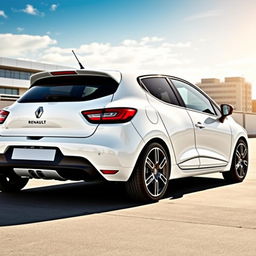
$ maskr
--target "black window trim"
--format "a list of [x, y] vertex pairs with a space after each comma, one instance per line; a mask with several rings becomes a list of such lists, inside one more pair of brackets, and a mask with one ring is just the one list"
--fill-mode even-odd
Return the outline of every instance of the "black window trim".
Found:
[[[147, 75], [139, 76], [137, 79], [138, 82], [142, 89], [148, 93], [148, 94], [162, 103], [166, 104], [171, 106], [184, 108], [185, 106], [183, 100], [182, 102], [178, 93], [177, 95], [177, 91], [170, 82], [167, 76], [165, 75], [157, 75], [151, 74], [153, 75]], [[179, 105], [174, 104], [166, 102], [160, 99], [155, 96], [147, 89], [145, 85], [144, 85], [142, 80], [146, 78], [165, 78], [165, 79], [171, 88], [177, 100]]]
[[[144, 90], [153, 97], [162, 103], [177, 107], [185, 108], [186, 109], [210, 116], [219, 117], [221, 112], [220, 108], [206, 93], [196, 86], [189, 82], [181, 78], [174, 76], [158, 74], [148, 74], [150, 75], [146, 75], [140, 76], [137, 79], [137, 80], [139, 84], [142, 88]], [[173, 85], [172, 80], [176, 80], [185, 83], [195, 89], [204, 96], [208, 99], [213, 108], [216, 114], [212, 114], [204, 112], [190, 108], [186, 107], [186, 106], [183, 100], [174, 84]], [[177, 105], [162, 101], [149, 92], [147, 88], [145, 86], [142, 81], [142, 79], [147, 78], [159, 78], [165, 78], [173, 90], [177, 99], [179, 103], [179, 105]], [[220, 113], [216, 113], [216, 108], [219, 112]]]

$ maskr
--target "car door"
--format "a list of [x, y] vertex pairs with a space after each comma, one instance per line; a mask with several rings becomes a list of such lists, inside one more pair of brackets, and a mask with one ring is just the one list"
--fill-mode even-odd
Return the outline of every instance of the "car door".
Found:
[[200, 163], [200, 168], [204, 168], [219, 167], [227, 165], [230, 157], [231, 149], [232, 138], [231, 133], [231, 128], [227, 122], [220, 122], [220, 112], [213, 102], [196, 87], [190, 84], [180, 80], [176, 79], [170, 79], [176, 88], [180, 95], [187, 109], [187, 111], [193, 122], [194, 127], [195, 131], [195, 135], [196, 147], [199, 155]]
[[166, 77], [161, 77], [144, 77], [140, 79], [142, 85], [148, 92], [147, 97], [149, 102], [154, 109], [158, 112], [161, 119], [165, 127], [171, 141], [175, 155], [176, 159], [176, 163], [183, 169], [190, 169], [199, 168], [199, 164], [198, 153], [195, 147], [195, 142], [194, 129], [193, 124], [190, 117], [185, 108], [180, 106], [180, 103], [170, 83]]

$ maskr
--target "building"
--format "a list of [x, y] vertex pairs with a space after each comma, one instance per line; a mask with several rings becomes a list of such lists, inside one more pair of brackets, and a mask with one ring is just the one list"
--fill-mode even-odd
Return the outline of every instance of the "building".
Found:
[[70, 68], [71, 67], [60, 66], [30, 61], [26, 61], [8, 58], [0, 57], [0, 109], [11, 104], [23, 94], [29, 87], [29, 80], [31, 75], [38, 72], [48, 70], [57, 70]]
[[256, 100], [254, 100], [256, 99], [252, 100], [252, 112], [255, 112], [256, 114]]
[[252, 112], [252, 87], [250, 83], [246, 82], [244, 78], [240, 77], [228, 77], [224, 79], [224, 82], [222, 82], [218, 79], [214, 78], [209, 78], [201, 79], [201, 83], [196, 84], [204, 91], [219, 104], [227, 103], [233, 106], [235, 111], [248, 112]]

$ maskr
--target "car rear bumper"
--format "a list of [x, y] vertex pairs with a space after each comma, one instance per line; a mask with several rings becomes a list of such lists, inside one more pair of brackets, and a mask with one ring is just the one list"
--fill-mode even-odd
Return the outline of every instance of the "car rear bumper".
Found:
[[[18, 147], [14, 147], [10, 146], [4, 154], [0, 154], [0, 174], [3, 173], [4, 174], [14, 170], [18, 175], [31, 178], [51, 179], [70, 180], [83, 180], [87, 181], [96, 180], [102, 180], [103, 178], [98, 172], [94, 166], [86, 159], [81, 157], [71, 156], [64, 156], [58, 148], [55, 149], [56, 153], [54, 161], [47, 161], [25, 160], [16, 160], [12, 159], [13, 149]], [[47, 170], [46, 172], [43, 170]]]
[[[99, 127], [97, 132], [92, 137], [84, 138], [45, 137], [35, 140], [30, 137], [6, 137], [0, 136], [0, 173], [13, 168], [25, 168], [33, 170], [39, 170], [44, 169], [57, 171], [61, 177], [73, 179], [97, 179], [101, 177], [109, 181], [127, 181], [132, 173], [138, 157], [145, 143], [131, 124], [121, 127], [109, 125], [105, 127]], [[13, 148], [39, 148], [43, 149], [48, 148], [56, 149], [56, 155], [54, 161], [38, 161], [26, 159], [27, 160], [12, 160]], [[118, 172], [114, 174], [103, 174], [102, 170], [117, 170]]]

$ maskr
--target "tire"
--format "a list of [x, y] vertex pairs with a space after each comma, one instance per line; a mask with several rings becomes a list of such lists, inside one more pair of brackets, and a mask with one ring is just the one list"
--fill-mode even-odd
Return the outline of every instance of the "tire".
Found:
[[222, 174], [225, 180], [229, 183], [235, 183], [242, 182], [246, 176], [248, 169], [248, 147], [245, 141], [241, 139], [240, 138], [236, 145], [233, 155], [231, 167], [230, 171], [226, 172], [223, 172]]
[[166, 150], [163, 146], [158, 143], [150, 143], [143, 151], [140, 156], [133, 172], [130, 178], [126, 184], [126, 190], [129, 196], [134, 200], [142, 202], [152, 202], [157, 201], [161, 199], [165, 193], [168, 186], [169, 179], [170, 175], [170, 159], [168, 154]]
[[15, 192], [19, 191], [23, 188], [24, 188], [27, 183], [28, 183], [29, 179], [27, 178], [22, 178], [17, 175], [16, 174], [12, 172], [12, 173], [5, 174], [1, 174], [0, 177], [0, 191], [5, 192]]

